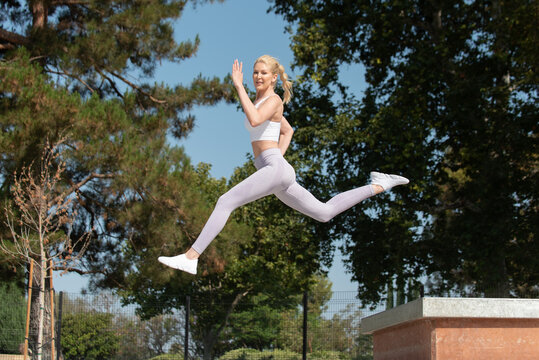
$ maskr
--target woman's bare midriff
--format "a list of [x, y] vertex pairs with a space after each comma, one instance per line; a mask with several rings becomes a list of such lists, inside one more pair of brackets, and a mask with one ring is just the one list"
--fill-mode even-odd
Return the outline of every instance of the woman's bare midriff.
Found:
[[269, 140], [259, 140], [261, 141], [256, 141], [251, 143], [252, 145], [254, 156], [255, 158], [259, 156], [263, 151], [273, 148], [278, 148], [278, 142]]

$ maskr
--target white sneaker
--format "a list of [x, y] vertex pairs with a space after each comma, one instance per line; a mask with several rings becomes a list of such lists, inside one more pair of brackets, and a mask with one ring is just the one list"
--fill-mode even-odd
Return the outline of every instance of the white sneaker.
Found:
[[386, 191], [395, 186], [409, 183], [409, 180], [406, 178], [398, 175], [388, 174], [373, 171], [370, 174], [371, 180], [371, 184], [378, 185], [382, 187]]
[[177, 256], [171, 257], [166, 257], [162, 256], [158, 258], [159, 262], [172, 268], [181, 270], [187, 272], [196, 276], [197, 270], [198, 259], [188, 259], [185, 254], [182, 254]]

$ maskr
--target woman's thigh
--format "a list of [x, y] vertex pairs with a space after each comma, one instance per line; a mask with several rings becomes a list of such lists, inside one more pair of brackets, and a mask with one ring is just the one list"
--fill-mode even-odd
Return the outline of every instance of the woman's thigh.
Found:
[[274, 166], [266, 166], [261, 168], [244, 180], [236, 185], [220, 197], [219, 200], [220, 205], [234, 209], [243, 205], [251, 202], [274, 193], [276, 188], [279, 188], [279, 183], [281, 182], [281, 178], [279, 168]]

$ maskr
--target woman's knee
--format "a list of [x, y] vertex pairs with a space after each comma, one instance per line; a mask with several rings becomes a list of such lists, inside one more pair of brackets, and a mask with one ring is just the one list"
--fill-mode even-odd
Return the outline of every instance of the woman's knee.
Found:
[[332, 209], [328, 206], [327, 205], [317, 210], [313, 217], [314, 219], [320, 222], [325, 223], [329, 222], [333, 217], [333, 213]]
[[230, 195], [232, 194], [226, 193], [219, 197], [215, 206], [216, 209], [232, 212], [235, 208], [234, 203], [234, 197]]
[[326, 213], [322, 213], [324, 214], [317, 215], [319, 216], [315, 219], [320, 222], [325, 223], [329, 222], [329, 221], [334, 217], [330, 215], [332, 214]]

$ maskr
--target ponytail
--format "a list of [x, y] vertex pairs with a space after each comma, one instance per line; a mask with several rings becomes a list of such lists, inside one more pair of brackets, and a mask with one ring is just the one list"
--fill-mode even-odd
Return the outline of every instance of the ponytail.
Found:
[[271, 56], [267, 55], [263, 55], [258, 58], [255, 62], [255, 64], [259, 62], [265, 63], [271, 69], [273, 74], [278, 74], [281, 80], [284, 92], [283, 97], [283, 102], [287, 104], [290, 100], [292, 95], [292, 83], [289, 78], [285, 71], [284, 67], [279, 63], [277, 59]]
[[282, 85], [284, 92], [283, 101], [285, 104], [289, 102], [291, 98], [292, 94], [292, 82], [288, 79], [288, 75], [287, 75], [283, 66], [279, 64], [279, 73], [282, 84]]

